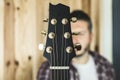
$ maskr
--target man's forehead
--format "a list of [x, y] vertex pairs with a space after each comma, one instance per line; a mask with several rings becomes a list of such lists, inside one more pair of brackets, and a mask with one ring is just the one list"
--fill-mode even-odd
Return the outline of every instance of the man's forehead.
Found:
[[72, 32], [82, 32], [83, 33], [89, 31], [88, 27], [83, 25], [84, 26], [75, 25], [77, 26], [72, 26], [71, 29]]

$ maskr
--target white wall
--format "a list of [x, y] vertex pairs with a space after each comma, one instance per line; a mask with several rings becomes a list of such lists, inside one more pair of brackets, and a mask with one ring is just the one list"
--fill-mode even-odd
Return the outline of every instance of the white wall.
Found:
[[102, 55], [107, 58], [111, 63], [112, 61], [112, 49], [113, 51], [112, 46], [112, 0], [101, 0], [101, 7], [100, 5], [101, 12], [100, 10], [101, 14], [100, 12], [101, 16], [100, 14], [101, 18], [100, 16], [100, 23], [101, 21], [100, 26], [100, 40], [101, 38], [100, 43], [100, 52], [104, 54]]

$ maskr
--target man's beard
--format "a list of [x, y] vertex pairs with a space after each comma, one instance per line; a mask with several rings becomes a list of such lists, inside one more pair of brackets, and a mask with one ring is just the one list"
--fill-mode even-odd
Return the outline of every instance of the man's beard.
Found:
[[[88, 44], [81, 54], [75, 56], [78, 57], [82, 57], [90, 48], [90, 44]], [[82, 45], [81, 48], [82, 50]], [[79, 51], [80, 51], [80, 50], [79, 49]]]

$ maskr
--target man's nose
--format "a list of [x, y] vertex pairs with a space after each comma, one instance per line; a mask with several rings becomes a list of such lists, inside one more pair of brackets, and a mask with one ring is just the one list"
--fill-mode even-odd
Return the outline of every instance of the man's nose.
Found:
[[72, 36], [73, 43], [78, 43], [78, 37], [76, 36]]

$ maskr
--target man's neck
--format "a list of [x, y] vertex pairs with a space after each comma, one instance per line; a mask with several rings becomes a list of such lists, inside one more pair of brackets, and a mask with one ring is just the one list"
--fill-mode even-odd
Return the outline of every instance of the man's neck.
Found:
[[72, 60], [73, 63], [82, 64], [86, 64], [88, 62], [90, 54], [89, 56], [89, 54], [87, 50], [86, 53], [83, 53], [85, 54], [79, 57], [74, 57]]

